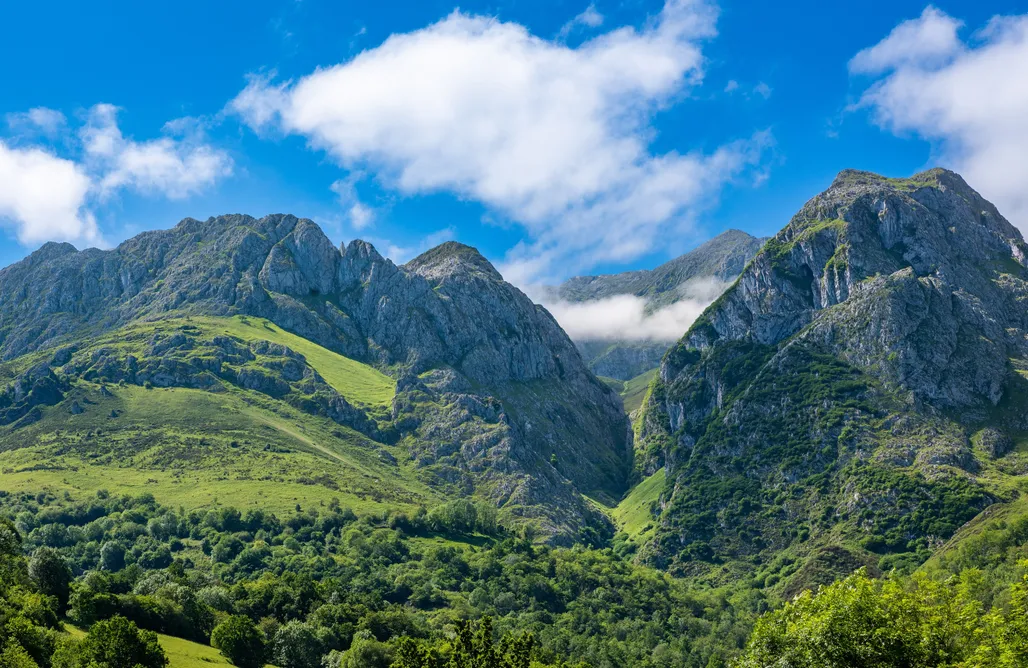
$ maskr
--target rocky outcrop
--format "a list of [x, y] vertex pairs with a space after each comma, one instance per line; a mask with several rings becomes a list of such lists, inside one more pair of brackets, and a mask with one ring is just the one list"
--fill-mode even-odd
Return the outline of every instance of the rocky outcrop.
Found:
[[42, 363], [31, 367], [17, 376], [0, 394], [0, 426], [16, 423], [35, 411], [41, 406], [54, 406], [62, 401], [68, 388], [67, 382], [57, 376], [48, 364]]
[[[47, 245], [24, 261], [0, 271], [0, 355], [9, 360], [41, 348], [54, 348], [53, 361], [84, 377], [215, 390], [225, 382], [285, 400], [305, 394], [316, 409], [379, 439], [403, 440], [421, 462], [501, 503], [512, 513], [539, 518], [554, 533], [568, 538], [586, 524], [603, 521], [579, 492], [615, 499], [626, 490], [632, 457], [632, 436], [618, 396], [594, 377], [567, 336], [549, 314], [508, 283], [476, 249], [454, 243], [443, 244], [400, 268], [359, 239], [337, 250], [315, 223], [283, 214], [257, 219], [233, 214], [201, 222], [187, 218], [172, 230], [143, 233], [112, 251], [77, 251], [66, 245]], [[95, 348], [80, 353], [74, 344], [86, 333], [103, 332], [142, 319], [161, 319], [171, 314], [248, 315], [265, 318], [287, 330], [344, 355], [378, 367], [401, 380], [391, 425], [379, 425], [307, 376], [310, 368], [279, 350], [274, 368], [253, 361], [254, 351], [240, 350], [230, 341], [198, 341], [186, 333], [153, 342], [142, 360]], [[417, 390], [421, 376], [440, 372], [453, 376], [446, 390]], [[561, 459], [556, 471], [549, 463], [554, 453]], [[190, 346], [203, 346], [203, 354], [190, 354]]]
[[[814, 545], [848, 536], [882, 552], [922, 549], [930, 540], [954, 530], [993, 500], [995, 493], [973, 476], [981, 465], [974, 449], [994, 458], [1009, 449], [1009, 434], [1025, 429], [1024, 372], [1028, 358], [1028, 312], [1023, 307], [1027, 284], [1026, 245], [1018, 231], [955, 173], [933, 169], [908, 179], [890, 179], [864, 172], [842, 171], [828, 190], [808, 202], [780, 233], [768, 242], [735, 283], [666, 355], [642, 421], [644, 451], [656, 454], [669, 471], [657, 536], [648, 555], [663, 564], [733, 558], [791, 546], [799, 540], [781, 527], [802, 526]], [[955, 493], [965, 500], [954, 506], [943, 500]]]

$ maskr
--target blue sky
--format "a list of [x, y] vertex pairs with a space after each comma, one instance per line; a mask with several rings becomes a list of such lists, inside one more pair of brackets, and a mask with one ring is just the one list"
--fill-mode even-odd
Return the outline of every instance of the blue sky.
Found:
[[0, 56], [0, 265], [16, 261], [47, 239], [69, 240], [79, 246], [116, 244], [139, 232], [218, 214], [290, 212], [317, 220], [335, 241], [366, 237], [399, 262], [448, 237], [477, 246], [519, 284], [656, 265], [729, 227], [768, 236], [847, 166], [902, 176], [938, 163], [958, 169], [1017, 225], [1028, 225], [1028, 176], [1018, 157], [1028, 152], [1028, 23], [1023, 2], [942, 2], [780, 3], [694, 0], [545, 1], [447, 2], [205, 1], [11, 3], [5, 7]]

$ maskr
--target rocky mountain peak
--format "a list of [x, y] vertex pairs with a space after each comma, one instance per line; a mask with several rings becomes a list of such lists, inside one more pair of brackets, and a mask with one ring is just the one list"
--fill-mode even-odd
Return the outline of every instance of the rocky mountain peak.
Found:
[[433, 283], [439, 283], [456, 274], [470, 274], [491, 280], [502, 280], [502, 277], [490, 262], [475, 248], [450, 240], [426, 252], [404, 265], [405, 269], [424, 277]]
[[27, 257], [26, 262], [30, 264], [45, 262], [67, 255], [77, 253], [76, 247], [69, 243], [47, 242]]

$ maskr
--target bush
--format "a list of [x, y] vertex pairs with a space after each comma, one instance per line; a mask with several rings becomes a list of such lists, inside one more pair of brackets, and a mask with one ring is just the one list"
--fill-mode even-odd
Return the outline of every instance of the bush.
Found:
[[159, 644], [157, 634], [151, 631], [140, 630], [135, 624], [120, 615], [107, 620], [98, 622], [91, 627], [87, 636], [80, 647], [80, 661], [83, 666], [88, 666], [92, 663], [109, 668], [164, 668], [169, 662], [163, 649]]
[[265, 641], [263, 636], [250, 618], [243, 616], [231, 616], [215, 628], [211, 637], [211, 645], [218, 650], [233, 664], [242, 668], [260, 668], [264, 665], [265, 647]]

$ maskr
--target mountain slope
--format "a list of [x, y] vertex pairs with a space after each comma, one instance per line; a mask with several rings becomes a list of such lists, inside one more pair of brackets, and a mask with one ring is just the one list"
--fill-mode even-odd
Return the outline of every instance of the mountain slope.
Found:
[[[397, 446], [418, 476], [444, 494], [461, 495], [472, 491], [502, 506], [511, 517], [537, 521], [547, 534], [569, 537], [587, 525], [603, 521], [580, 493], [616, 500], [625, 490], [631, 465], [631, 433], [618, 396], [589, 373], [576, 349], [550, 315], [506, 282], [476, 250], [449, 242], [398, 268], [361, 240], [337, 250], [314, 223], [283, 214], [255, 219], [236, 215], [201, 221], [187, 219], [171, 230], [144, 233], [111, 251], [77, 251], [68, 245], [48, 244], [22, 262], [0, 271], [0, 353], [6, 361], [8, 388], [0, 402], [0, 421], [9, 433], [72, 408], [73, 394], [91, 384], [110, 393], [109, 383], [187, 388], [205, 392], [239, 394], [244, 401], [269, 400], [330, 420], [384, 447]], [[263, 319], [252, 336], [236, 315]], [[171, 318], [193, 320], [160, 325]]]
[[[654, 269], [597, 276], [582, 276], [569, 279], [554, 290], [552, 297], [566, 302], [581, 303], [625, 295], [640, 297], [646, 301], [646, 312], [652, 313], [686, 299], [710, 300], [723, 285], [735, 279], [766, 241], [737, 230], [728, 230], [693, 250]], [[582, 339], [575, 341], [590, 367], [598, 375], [626, 381], [655, 368], [668, 347], [669, 342], [656, 340], [619, 341]]]
[[762, 564], [769, 576], [791, 578], [790, 591], [803, 582], [822, 581], [861, 564], [921, 563], [933, 547], [990, 504], [1016, 495], [1027, 460], [1014, 448], [1025, 432], [1028, 333], [1026, 246], [1017, 230], [954, 173], [935, 169], [908, 179], [889, 179], [863, 172], [843, 171], [828, 190], [807, 203], [665, 357], [643, 416], [642, 471], [667, 468], [667, 484], [656, 507], [656, 534], [645, 550], [652, 561], [714, 575]]

